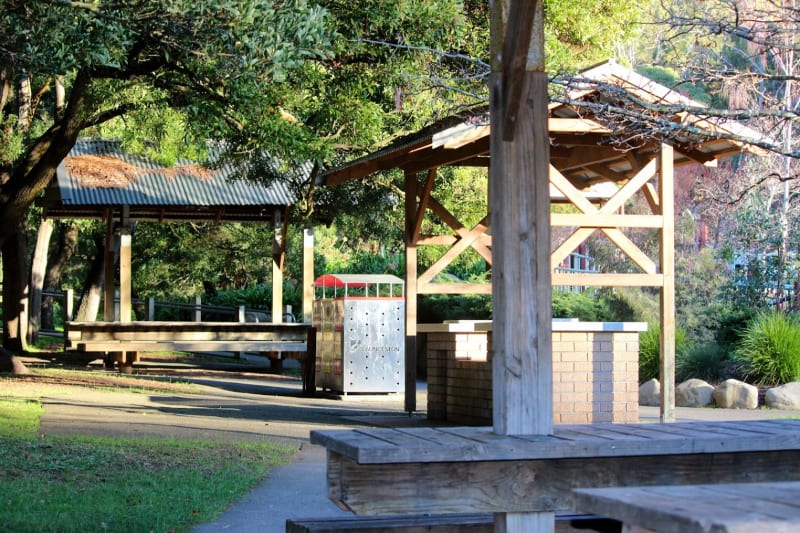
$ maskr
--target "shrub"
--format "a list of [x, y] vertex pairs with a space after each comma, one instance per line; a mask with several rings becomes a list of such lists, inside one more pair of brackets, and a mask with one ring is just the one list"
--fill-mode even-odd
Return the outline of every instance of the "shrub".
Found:
[[745, 379], [759, 385], [777, 385], [800, 380], [800, 321], [797, 316], [782, 313], [778, 311], [762, 312], [749, 322], [739, 341], [735, 354], [737, 362]]
[[710, 382], [718, 382], [730, 377], [731, 360], [726, 349], [714, 343], [706, 343], [693, 346], [676, 357], [676, 381], [681, 382], [693, 378], [701, 379]]
[[[647, 330], [640, 334], [640, 338], [639, 347], [640, 351], [639, 358], [639, 382], [643, 383], [653, 378], [658, 378], [660, 373], [660, 328], [658, 323], [650, 323]], [[676, 328], [675, 337], [675, 341], [676, 359], [682, 355], [688, 349], [686, 332], [681, 328]]]
[[572, 292], [561, 290], [554, 290], [552, 296], [552, 313], [554, 318], [576, 318], [582, 321], [603, 321], [607, 320], [610, 313], [606, 304], [605, 300], [601, 299], [594, 291], [576, 292]]
[[735, 307], [724, 307], [719, 310], [718, 327], [716, 334], [717, 343], [721, 346], [734, 350], [747, 326], [750, 321], [755, 318], [756, 314], [755, 310], [751, 308]]

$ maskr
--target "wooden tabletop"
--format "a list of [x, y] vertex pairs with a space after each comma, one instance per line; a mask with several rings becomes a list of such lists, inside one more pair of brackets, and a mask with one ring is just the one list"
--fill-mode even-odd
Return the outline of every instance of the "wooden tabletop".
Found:
[[696, 422], [661, 424], [620, 424], [556, 425], [553, 435], [509, 436], [495, 435], [489, 427], [460, 427], [335, 430], [311, 431], [311, 442], [325, 446], [328, 450], [361, 464], [383, 464], [558, 459], [586, 457], [608, 457], [772, 451], [777, 450], [800, 450], [800, 420], [783, 419], [777, 420], [734, 422]]
[[578, 489], [574, 491], [576, 508], [580, 512], [594, 513], [621, 521], [627, 525], [647, 528], [660, 533], [760, 533], [786, 533], [800, 531], [800, 482], [771, 482], [767, 483], [738, 483], [673, 486], [619, 487], [596, 489]]

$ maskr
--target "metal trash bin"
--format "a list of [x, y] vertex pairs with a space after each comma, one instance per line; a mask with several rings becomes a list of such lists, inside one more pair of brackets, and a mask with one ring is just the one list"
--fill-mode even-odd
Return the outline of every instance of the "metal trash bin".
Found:
[[392, 275], [340, 274], [325, 274], [315, 281], [315, 300], [313, 304], [313, 325], [316, 329], [316, 387], [341, 393], [397, 393], [405, 391], [405, 332], [404, 328], [405, 304], [403, 280]]

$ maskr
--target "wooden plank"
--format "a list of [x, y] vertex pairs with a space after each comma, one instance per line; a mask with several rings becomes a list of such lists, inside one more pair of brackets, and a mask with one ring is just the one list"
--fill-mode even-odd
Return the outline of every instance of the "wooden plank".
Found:
[[660, 287], [663, 281], [663, 274], [626, 273], [600, 273], [596, 274], [576, 273], [568, 273], [554, 272], [552, 275], [552, 284], [558, 286], [583, 286], [598, 287], [615, 286], [619, 287], [626, 286], [643, 286]]
[[465, 234], [448, 250], [438, 259], [423, 273], [419, 277], [417, 282], [421, 285], [425, 285], [431, 282], [437, 274], [441, 273], [448, 265], [464, 251], [471, 246], [487, 231], [488, 227], [487, 217], [485, 217]]
[[676, 353], [675, 342], [676, 327], [675, 318], [676, 309], [675, 296], [675, 249], [674, 236], [675, 232], [674, 201], [673, 150], [670, 145], [662, 143], [658, 160], [659, 180], [659, 202], [664, 223], [660, 235], [660, 265], [663, 278], [660, 293], [660, 362], [659, 380], [662, 385], [660, 400], [660, 417], [662, 422], [675, 422], [675, 357]]
[[580, 509], [595, 509], [607, 516], [623, 521], [626, 525], [643, 527], [665, 533], [748, 532], [783, 532], [796, 531], [800, 526], [800, 482], [776, 482], [772, 483], [747, 483], [677, 486], [627, 487], [576, 490], [576, 506]]
[[604, 228], [600, 230], [627, 256], [647, 274], [655, 274], [657, 270], [655, 262], [648, 257], [640, 248], [623, 233], [618, 229]]
[[588, 228], [620, 228], [624, 227], [633, 228], [658, 228], [662, 227], [663, 223], [662, 217], [657, 215], [630, 215], [608, 214], [584, 214], [552, 213], [550, 217], [552, 226], [574, 226]]
[[[692, 422], [663, 425], [647, 424], [604, 424], [555, 426], [552, 435], [497, 436], [489, 427], [403, 428], [403, 432], [409, 435], [419, 434], [425, 439], [435, 439], [443, 445], [433, 449], [421, 439], [419, 447], [392, 447], [385, 444], [394, 438], [388, 434], [398, 430], [386, 428], [372, 430], [371, 439], [348, 430], [320, 430], [311, 432], [311, 443], [323, 445], [360, 463], [388, 463], [423, 462], [421, 457], [430, 462], [530, 460], [614, 456], [664, 455], [692, 453], [759, 452], [783, 450], [800, 450], [800, 420], [783, 420], [779, 421], [760, 421], [752, 431], [746, 431], [749, 422], [741, 422], [741, 433], [737, 436], [729, 433], [730, 423]], [[636, 437], [653, 435], [646, 446]], [[659, 439], [657, 431], [672, 432]], [[774, 427], [776, 432], [769, 434], [764, 428]], [[442, 435], [438, 437], [431, 437], [432, 430]], [[725, 432], [714, 431], [715, 426], [720, 426]]]
[[414, 516], [356, 517], [348, 518], [287, 520], [286, 533], [385, 533], [390, 531], [394, 533], [457, 533], [463, 531], [467, 533], [490, 533], [494, 531], [494, 523], [493, 514], [482, 514], [433, 515]]
[[488, 512], [523, 513], [533, 512], [568, 511], [574, 509], [573, 490], [590, 484], [595, 487], [697, 484], [712, 479], [721, 483], [781, 481], [800, 481], [800, 469], [786, 467], [800, 460], [800, 450], [739, 453], [621, 456], [613, 457], [587, 457], [580, 459], [563, 459], [462, 462], [454, 466], [455, 458], [443, 463], [360, 464], [336, 454], [329, 454], [329, 487], [338, 487], [328, 494], [337, 504], [358, 514], [394, 514]]
[[306, 352], [306, 342], [256, 341], [112, 341], [97, 341], [93, 342], [81, 341], [66, 347], [85, 352], [135, 351], [173, 351], [196, 352], [231, 351], [260, 352]]
[[279, 332], [247, 332], [225, 331], [177, 331], [173, 332], [167, 331], [139, 332], [84, 332], [79, 339], [84, 342], [99, 341], [153, 341], [173, 342], [228, 341], [251, 342], [276, 341], [298, 341], [305, 340], [305, 331], [298, 330], [289, 334], [283, 334]]
[[[469, 514], [423, 515], [401, 516], [395, 515], [373, 517], [369, 516], [337, 518], [325, 518], [291, 519], [287, 520], [286, 533], [441, 533], [494, 533], [494, 515], [486, 513], [471, 513]], [[555, 532], [560, 533], [573, 533], [577, 530], [593, 529], [591, 526], [609, 526], [617, 523], [592, 515], [582, 515], [571, 513], [558, 513], [555, 517]]]
[[486, 283], [482, 284], [474, 283], [430, 283], [418, 287], [417, 294], [491, 294], [492, 288], [491, 284]]
[[623, 207], [626, 202], [650, 180], [655, 175], [657, 167], [655, 158], [646, 165], [631, 179], [621, 188], [616, 192], [608, 202], [601, 207], [600, 212], [608, 214], [612, 213]]

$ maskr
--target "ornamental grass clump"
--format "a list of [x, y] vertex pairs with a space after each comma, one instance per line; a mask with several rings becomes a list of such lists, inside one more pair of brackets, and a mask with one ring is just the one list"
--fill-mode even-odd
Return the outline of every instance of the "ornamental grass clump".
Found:
[[[643, 383], [653, 378], [658, 379], [660, 374], [660, 326], [656, 323], [650, 323], [647, 330], [640, 334], [639, 347], [639, 384]], [[685, 330], [679, 327], [675, 331], [675, 344], [676, 358], [680, 358], [689, 349], [689, 344]]]
[[759, 385], [777, 385], [800, 380], [800, 319], [795, 315], [774, 311], [761, 313], [749, 322], [737, 345], [736, 359], [744, 379], [749, 382]]

